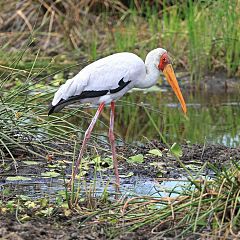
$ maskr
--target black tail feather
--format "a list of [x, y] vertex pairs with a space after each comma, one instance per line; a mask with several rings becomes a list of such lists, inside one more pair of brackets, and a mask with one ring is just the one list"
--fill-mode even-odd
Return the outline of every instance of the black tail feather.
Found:
[[48, 114], [48, 116], [52, 114], [53, 113], [54, 113], [55, 106], [52, 106], [52, 104], [50, 104]]
[[[113, 93], [114, 93], [118, 92], [116, 90], [120, 91], [119, 90], [117, 87], [117, 89], [109, 90], [91, 91], [83, 91], [80, 95], [76, 95], [68, 98], [69, 99], [62, 99], [54, 106], [51, 104], [50, 103], [48, 115], [50, 115], [55, 112], [58, 112], [67, 105], [77, 102], [82, 99], [88, 98], [92, 98], [99, 97], [106, 95], [109, 91]], [[126, 85], [131, 82], [129, 80]], [[122, 87], [122, 85], [120, 88], [121, 91]]]
[[53, 113], [58, 112], [64, 108], [66, 106], [72, 103], [76, 102], [76, 99], [72, 98], [70, 98], [66, 100], [62, 99], [54, 106], [51, 104], [50, 104], [48, 109], [49, 109], [48, 115], [51, 115]]
[[49, 109], [48, 115], [51, 115], [53, 113], [58, 112], [65, 107], [65, 106], [70, 104], [69, 101], [60, 101], [57, 105], [53, 106], [51, 105], [53, 104], [50, 104]]

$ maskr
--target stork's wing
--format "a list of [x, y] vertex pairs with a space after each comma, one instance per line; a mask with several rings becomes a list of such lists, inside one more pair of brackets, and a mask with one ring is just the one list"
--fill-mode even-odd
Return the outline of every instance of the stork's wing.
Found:
[[55, 94], [54, 98], [52, 102], [51, 107], [49, 114], [59, 111], [65, 106], [73, 102], [86, 98], [90, 98], [103, 96], [103, 95], [116, 93], [121, 90], [125, 87], [130, 83], [129, 68], [126, 66], [114, 64], [114, 62], [101, 64], [95, 64], [99, 62], [94, 63], [89, 65], [80, 71], [74, 78], [67, 80], [65, 84], [63, 84]]
[[113, 62], [98, 66], [92, 65], [90, 65], [83, 69], [83, 74], [88, 76], [88, 81], [83, 90], [84, 91], [97, 91], [108, 90], [108, 91], [116, 89], [120, 86], [129, 81], [130, 76], [129, 75], [129, 68], [123, 65], [118, 65]]

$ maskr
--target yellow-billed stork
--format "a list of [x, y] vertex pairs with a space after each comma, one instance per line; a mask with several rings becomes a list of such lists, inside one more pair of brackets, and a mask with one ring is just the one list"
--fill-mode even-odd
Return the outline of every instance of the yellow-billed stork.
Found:
[[187, 112], [187, 108], [176, 78], [168, 55], [166, 49], [158, 48], [149, 52], [147, 55], [144, 63], [142, 59], [135, 54], [127, 52], [117, 53], [98, 60], [86, 66], [75, 76], [62, 85], [55, 94], [49, 111], [49, 115], [60, 110], [67, 105], [75, 102], [86, 103], [90, 103], [99, 105], [98, 109], [89, 126], [85, 133], [81, 148], [70, 183], [75, 179], [83, 154], [87, 142], [94, 126], [105, 105], [110, 103], [111, 107], [109, 133], [109, 138], [111, 146], [117, 189], [120, 185], [118, 170], [118, 163], [116, 158], [115, 143], [115, 139], [113, 130], [114, 124], [114, 120], [115, 102], [131, 89], [135, 87], [138, 88], [148, 88], [156, 84], [161, 72], [162, 71], [172, 88], [181, 104], [182, 109], [185, 114]]

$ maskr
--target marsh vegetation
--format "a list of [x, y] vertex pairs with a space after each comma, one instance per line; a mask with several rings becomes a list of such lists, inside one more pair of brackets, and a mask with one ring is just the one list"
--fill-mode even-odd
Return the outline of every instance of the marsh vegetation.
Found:
[[[78, 239], [79, 235], [95, 238], [145, 239], [169, 237], [197, 239], [203, 237], [215, 238], [219, 237], [238, 238], [240, 229], [239, 215], [240, 211], [239, 193], [240, 169], [239, 164], [240, 118], [239, 97], [240, 55], [239, 26], [240, 20], [238, 0], [200, 1], [80, 1], [10, 0], [0, 3], [0, 150], [1, 157], [0, 168], [0, 236], [8, 240], [13, 236], [25, 239], [45, 239], [61, 237], [65, 239]], [[71, 192], [64, 186], [71, 173], [72, 162], [77, 156], [84, 132], [96, 109], [85, 105], [72, 105], [59, 114], [47, 117], [47, 110], [54, 93], [62, 83], [92, 61], [115, 52], [124, 51], [133, 52], [144, 58], [148, 51], [161, 45], [169, 51], [188, 106], [188, 118], [183, 116], [175, 98], [170, 91], [164, 79], [160, 79], [159, 85], [145, 92], [133, 91], [117, 102], [116, 129], [121, 178], [124, 186], [118, 202], [114, 198], [111, 157], [106, 132], [109, 120], [107, 108], [96, 127], [83, 162], [75, 192]], [[185, 185], [175, 185], [164, 189], [160, 187], [171, 180]]]

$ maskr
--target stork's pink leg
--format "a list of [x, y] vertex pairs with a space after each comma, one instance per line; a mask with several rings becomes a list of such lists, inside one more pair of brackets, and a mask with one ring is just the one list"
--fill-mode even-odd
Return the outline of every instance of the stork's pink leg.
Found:
[[86, 146], [86, 144], [89, 139], [94, 126], [99, 116], [103, 109], [105, 104], [103, 103], [101, 103], [98, 108], [98, 109], [89, 126], [85, 133], [84, 140], [83, 139], [81, 150], [80, 150], [78, 158], [75, 164], [74, 172], [73, 173], [72, 177], [69, 182], [69, 186], [71, 186], [72, 181], [74, 181], [76, 174], [77, 176], [79, 165], [80, 165], [84, 150]]
[[119, 177], [118, 168], [118, 164], [116, 156], [115, 138], [113, 130], [114, 126], [114, 121], [115, 107], [115, 103], [113, 102], [111, 102], [110, 123], [109, 132], [109, 139], [111, 147], [112, 153], [112, 158], [114, 166], [114, 170], [116, 179], [116, 190], [119, 191], [120, 182]]

